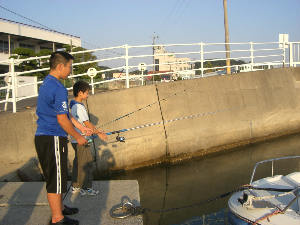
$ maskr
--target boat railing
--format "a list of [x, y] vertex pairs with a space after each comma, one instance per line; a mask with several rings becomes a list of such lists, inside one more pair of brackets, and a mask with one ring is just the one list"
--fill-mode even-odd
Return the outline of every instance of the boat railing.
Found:
[[[286, 212], [297, 199], [300, 199], [299, 196], [300, 198], [300, 194], [299, 194], [296, 196], [295, 197], [282, 211], [283, 213]], [[299, 207], [298, 210], [299, 212]]]
[[274, 161], [288, 159], [296, 158], [300, 158], [300, 156], [292, 156], [288, 157], [284, 157], [271, 159], [258, 162], [254, 167], [254, 168], [250, 182], [250, 185], [252, 185], [253, 180], [256, 170], [257, 166], [263, 163], [270, 162], [272, 162], [272, 178], [274, 175]]

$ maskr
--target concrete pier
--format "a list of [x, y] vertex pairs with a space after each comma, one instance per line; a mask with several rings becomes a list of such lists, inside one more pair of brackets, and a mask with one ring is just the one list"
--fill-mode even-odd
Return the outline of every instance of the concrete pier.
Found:
[[[51, 212], [46, 193], [45, 183], [41, 174], [37, 159], [33, 158], [25, 163], [12, 164], [6, 163], [0, 164], [0, 220], [0, 225], [17, 225], [15, 224], [42, 225], [49, 224], [51, 217]], [[111, 219], [110, 212], [115, 209], [122, 206], [126, 202], [130, 202], [135, 206], [140, 206], [139, 186], [137, 180], [132, 180], [116, 181], [112, 180], [110, 181], [93, 181], [93, 188], [99, 190], [99, 194], [95, 196], [82, 196], [77, 193], [75, 194], [68, 192], [64, 195], [64, 204], [70, 207], [79, 207], [79, 213], [68, 217], [81, 221], [80, 224], [87, 225], [93, 225], [130, 224], [139, 225], [143, 224], [143, 220], [142, 216], [129, 217], [125, 219]], [[33, 180], [33, 182], [21, 182], [23, 178]], [[122, 210], [117, 210], [115, 214], [122, 214]], [[16, 173], [19, 171], [25, 176], [20, 178], [20, 173]], [[72, 182], [68, 181], [68, 190]], [[8, 182], [1, 182], [5, 180]]]
[[[123, 219], [114, 219], [110, 216], [110, 212], [115, 209], [122, 206], [126, 202], [130, 202], [135, 206], [140, 206], [139, 190], [137, 181], [132, 180], [128, 181], [93, 181], [93, 187], [100, 191], [99, 195], [93, 196], [82, 196], [78, 194], [66, 193], [64, 197], [64, 204], [70, 207], [79, 207], [79, 213], [68, 217], [79, 220], [81, 225], [117, 225], [121, 224], [142, 225], [143, 221], [142, 216], [136, 216]], [[0, 224], [11, 225], [21, 224], [24, 225], [48, 225], [51, 218], [51, 211], [47, 199], [45, 186], [45, 182], [0, 182]], [[117, 214], [123, 211], [116, 211]]]

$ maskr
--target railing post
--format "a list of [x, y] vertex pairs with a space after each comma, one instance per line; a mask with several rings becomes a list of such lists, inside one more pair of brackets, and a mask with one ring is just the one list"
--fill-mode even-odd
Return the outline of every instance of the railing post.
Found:
[[203, 77], [203, 56], [204, 58], [203, 54], [204, 56], [203, 49], [203, 42], [200, 43], [201, 47], [201, 77]]
[[253, 51], [253, 42], [250, 42], [251, 48], [251, 71], [253, 71], [254, 58], [253, 54], [254, 56]]
[[14, 67], [14, 58], [11, 58], [10, 61], [11, 72], [10, 73], [12, 83], [11, 87], [12, 91], [12, 97], [13, 109], [13, 113], [16, 113], [17, 112], [16, 107], [16, 77]]
[[129, 88], [129, 65], [128, 60], [129, 62], [128, 50], [128, 46], [129, 45], [125, 44], [126, 58], [125, 56], [126, 62], [126, 88]]
[[286, 67], [286, 61], [285, 52], [286, 54], [285, 49], [285, 43], [284, 39], [282, 44], [283, 48], [283, 67]]
[[293, 43], [289, 43], [289, 65], [290, 67], [294, 67], [293, 56]]

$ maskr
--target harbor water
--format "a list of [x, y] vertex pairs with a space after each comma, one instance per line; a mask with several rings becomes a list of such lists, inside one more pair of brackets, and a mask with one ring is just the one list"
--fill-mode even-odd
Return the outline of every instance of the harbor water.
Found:
[[[226, 219], [227, 202], [230, 196], [209, 203], [187, 209], [181, 209], [183, 207], [195, 204], [238, 189], [242, 185], [249, 184], [254, 166], [257, 162], [268, 159], [290, 156], [300, 155], [300, 134], [298, 133], [268, 141], [254, 144], [243, 148], [237, 149], [218, 155], [170, 164], [161, 164], [137, 170], [129, 171], [113, 177], [113, 179], [120, 180], [138, 180], [141, 202], [141, 206], [151, 210], [180, 208], [180, 210], [160, 213], [147, 213], [151, 225], [161, 224], [163, 225], [174, 224], [229, 224]], [[299, 159], [274, 162], [274, 174], [286, 174], [296, 171], [300, 171], [300, 163]], [[271, 162], [266, 165], [259, 165], [254, 181], [263, 177], [271, 176]], [[147, 224], [146, 217], [144, 215], [144, 224]]]

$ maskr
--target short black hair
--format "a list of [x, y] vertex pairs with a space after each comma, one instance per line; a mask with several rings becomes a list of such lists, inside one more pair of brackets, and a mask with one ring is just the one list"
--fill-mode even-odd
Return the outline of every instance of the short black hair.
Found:
[[90, 87], [88, 83], [84, 81], [79, 81], [75, 83], [73, 87], [73, 93], [74, 97], [78, 97], [78, 94], [81, 90], [83, 93], [90, 89]]
[[53, 53], [52, 54], [50, 58], [50, 69], [56, 69], [57, 65], [60, 65], [58, 64], [63, 63], [65, 67], [69, 62], [69, 61], [74, 59], [74, 57], [70, 54], [66, 52], [61, 51], [57, 51]]

